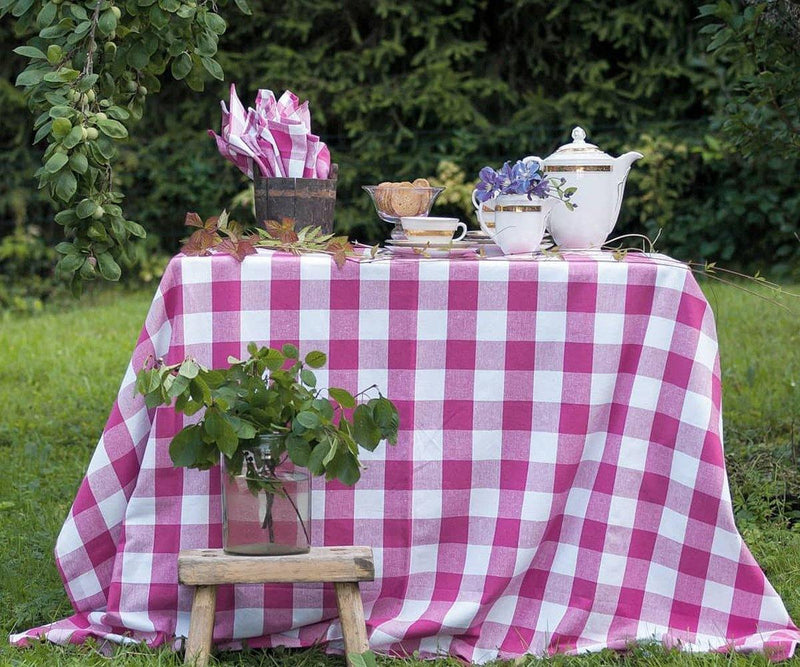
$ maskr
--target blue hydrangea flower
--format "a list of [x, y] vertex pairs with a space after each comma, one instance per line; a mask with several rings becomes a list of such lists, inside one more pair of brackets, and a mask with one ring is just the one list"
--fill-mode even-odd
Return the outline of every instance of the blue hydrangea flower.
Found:
[[486, 166], [479, 171], [479, 181], [476, 187], [477, 192], [476, 199], [482, 203], [494, 197], [497, 193], [497, 186], [498, 174], [493, 168]]

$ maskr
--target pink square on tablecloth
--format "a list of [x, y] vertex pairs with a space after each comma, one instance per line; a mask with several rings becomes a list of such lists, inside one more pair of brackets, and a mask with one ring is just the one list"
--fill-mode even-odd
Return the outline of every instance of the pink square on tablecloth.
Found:
[[505, 371], [533, 371], [535, 367], [536, 345], [534, 342], [509, 340], [505, 345]]
[[475, 364], [477, 343], [473, 340], [456, 340], [450, 339], [446, 345], [446, 369], [475, 369]]
[[[587, 433], [588, 422], [590, 410], [589, 406], [585, 404], [575, 404], [563, 402], [560, 407], [560, 413], [559, 432], [565, 434], [576, 434], [581, 435]], [[572, 396], [565, 396], [565, 400], [570, 400]]]
[[360, 303], [359, 280], [347, 280], [339, 279], [330, 282], [330, 297], [329, 306], [331, 310], [351, 310], [358, 311]]
[[564, 372], [588, 373], [592, 373], [594, 349], [592, 343], [583, 343], [571, 342], [564, 345]]
[[510, 431], [519, 430], [526, 431], [530, 431], [532, 427], [532, 422], [533, 404], [529, 401], [504, 401], [502, 415], [502, 426], [503, 430]]

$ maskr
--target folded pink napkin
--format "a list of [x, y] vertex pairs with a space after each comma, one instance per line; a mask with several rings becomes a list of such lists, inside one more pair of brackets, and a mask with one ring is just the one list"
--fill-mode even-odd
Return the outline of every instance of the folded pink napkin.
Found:
[[222, 122], [220, 135], [209, 129], [209, 135], [213, 137], [220, 153], [250, 178], [257, 176], [278, 177], [328, 178], [331, 164], [330, 152], [325, 143], [316, 135], [311, 132], [311, 119], [307, 101], [300, 103], [299, 98], [290, 91], [285, 91], [277, 101], [274, 93], [266, 89], [259, 90], [255, 102], [255, 108], [246, 109], [237, 96], [235, 84], [231, 84], [229, 106], [221, 100]]

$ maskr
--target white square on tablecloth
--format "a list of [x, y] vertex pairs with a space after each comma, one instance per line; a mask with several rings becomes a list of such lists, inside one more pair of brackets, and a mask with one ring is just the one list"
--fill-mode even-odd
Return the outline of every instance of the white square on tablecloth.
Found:
[[586, 437], [582, 456], [582, 460], [602, 462], [605, 451], [607, 434], [604, 432], [596, 432], [588, 433]]
[[595, 345], [605, 344], [614, 345], [618, 345], [622, 343], [623, 337], [625, 318], [624, 314], [612, 313], [596, 312], [595, 317], [593, 340]]
[[264, 607], [245, 607], [237, 605], [233, 617], [234, 636], [240, 638], [257, 637], [263, 634], [264, 614]]
[[611, 495], [609, 513], [607, 521], [609, 525], [632, 528], [635, 520], [637, 505], [636, 499], [615, 495]]
[[[412, 545], [409, 549], [410, 554], [409, 563], [409, 575], [413, 584], [413, 575], [425, 573], [433, 573], [437, 571], [438, 555], [439, 544], [436, 542], [428, 544], [422, 544]], [[406, 602], [412, 601], [410, 596], [406, 598]], [[404, 602], [404, 610], [406, 606]]]
[[249, 310], [242, 312], [240, 326], [241, 338], [243, 342], [257, 342], [268, 341], [270, 337], [271, 316], [269, 310]]
[[640, 408], [654, 413], [658, 404], [662, 383], [661, 381], [641, 375], [635, 375], [634, 381], [629, 400], [630, 407]]
[[554, 463], [557, 461], [558, 447], [558, 434], [550, 432], [543, 432], [531, 431], [529, 459], [531, 463]]
[[212, 282], [212, 262], [206, 258], [200, 257], [186, 257], [181, 259], [180, 267], [181, 269], [181, 283], [185, 285], [194, 284], [208, 284]]
[[[162, 356], [168, 352], [170, 343], [172, 336], [172, 327], [169, 321], [165, 321], [156, 331], [151, 332], [148, 330], [154, 353], [156, 357]], [[189, 344], [193, 341], [185, 339], [186, 333], [184, 330], [184, 343]], [[199, 342], [208, 342], [206, 339]]]
[[[382, 519], [385, 515], [385, 493], [383, 489], [375, 489], [365, 488], [357, 483], [354, 487], [354, 518], [357, 522], [360, 519]], [[365, 467], [370, 467], [366, 459], [363, 455], [361, 461], [365, 463]], [[413, 502], [416, 508], [417, 503]]]
[[604, 551], [601, 556], [600, 564], [597, 575], [597, 583], [610, 586], [617, 587], [621, 586], [625, 573], [628, 560], [626, 557]]
[[577, 546], [563, 542], [559, 542], [556, 549], [552, 564], [550, 568], [551, 572], [564, 575], [570, 577], [574, 577], [576, 573], [578, 556], [579, 550]]
[[504, 595], [497, 599], [490, 609], [486, 619], [501, 625], [511, 626], [518, 603], [518, 597], [513, 595]]
[[152, 579], [153, 567], [153, 554], [124, 551], [122, 557], [122, 570], [120, 580], [127, 584], [150, 584]]
[[330, 280], [332, 264], [328, 255], [305, 254], [300, 256], [300, 277], [301, 281], [324, 281], [326, 282]]
[[413, 519], [439, 519], [442, 515], [442, 491], [439, 489], [414, 489], [412, 492], [412, 505], [411, 510]]
[[640, 471], [644, 471], [648, 452], [649, 442], [634, 437], [623, 436], [621, 439], [618, 465], [626, 468]]
[[[450, 267], [449, 262], [423, 261], [419, 263], [418, 278], [420, 283], [433, 281], [446, 283], [449, 281]], [[420, 290], [429, 289], [421, 285]]]
[[533, 399], [536, 402], [551, 403], [562, 403], [563, 373], [556, 371], [547, 371], [541, 370], [534, 373], [533, 382]]
[[330, 311], [321, 309], [300, 309], [299, 314], [299, 334], [300, 340], [313, 340], [326, 341], [330, 339]]
[[72, 597], [78, 600], [84, 600], [97, 594], [102, 592], [102, 587], [98, 580], [94, 570], [90, 570], [68, 582], [68, 587]]
[[455, 600], [445, 614], [443, 620], [443, 626], [450, 629], [467, 630], [470, 626], [480, 610], [480, 603], [476, 601]]
[[507, 285], [509, 272], [509, 264], [505, 262], [487, 262], [483, 261], [478, 263], [478, 274], [480, 283], [495, 282], [501, 283], [501, 289], [507, 289]]
[[592, 492], [588, 489], [572, 486], [569, 491], [564, 511], [567, 515], [581, 519], [586, 517], [589, 502]]
[[658, 534], [681, 544], [684, 542], [685, 538], [688, 519], [685, 515], [674, 511], [667, 507], [663, 507]]
[[417, 340], [423, 340], [446, 341], [448, 338], [448, 311], [444, 310], [419, 310], [417, 316]]
[[564, 342], [566, 338], [566, 312], [562, 311], [537, 311], [536, 316], [535, 333], [535, 340], [538, 342]]
[[[491, 401], [499, 403], [503, 401], [505, 372], [501, 370], [488, 370], [476, 369], [474, 372], [474, 391], [473, 396], [475, 401]], [[499, 405], [497, 409], [501, 409]]]
[[682, 452], [675, 450], [673, 454], [673, 458], [670, 476], [671, 482], [677, 482], [691, 489], [694, 489], [700, 462], [697, 458], [688, 455]]
[[478, 310], [476, 320], [476, 341], [507, 341], [507, 312], [503, 310]]
[[703, 593], [702, 606], [708, 608], [717, 610], [726, 613], [730, 613], [732, 603], [735, 589], [734, 587], [719, 583], [706, 579]]
[[[384, 368], [369, 368], [359, 367], [358, 372], [358, 381], [357, 385], [360, 390], [375, 385], [384, 392], [387, 391], [388, 383], [388, 370]], [[317, 371], [314, 372], [320, 377]]]
[[680, 419], [681, 422], [694, 426], [705, 431], [711, 426], [711, 417], [712, 405], [710, 397], [706, 396], [687, 390], [686, 392]]
[[[156, 499], [153, 497], [135, 496], [130, 499], [125, 516], [125, 521], [127, 525], [136, 525], [151, 526], [154, 524], [156, 515]], [[205, 504], [208, 505], [208, 500], [205, 496]]]
[[645, 587], [647, 593], [655, 594], [670, 598], [674, 597], [675, 588], [677, 577], [677, 573], [674, 569], [662, 566], [654, 562], [650, 562], [647, 581]]
[[628, 267], [626, 263], [614, 261], [615, 262], [597, 262], [597, 280], [599, 285], [615, 284], [620, 285], [626, 285], [628, 282]]
[[435, 369], [417, 369], [415, 372], [415, 386], [414, 395], [416, 401], [439, 400], [444, 396], [445, 384], [445, 370], [440, 368]]
[[591, 381], [590, 396], [590, 404], [595, 406], [602, 405], [607, 405], [613, 403], [615, 389], [618, 376], [613, 373], [592, 373], [590, 377]]
[[[466, 553], [464, 565], [464, 575], [471, 575], [482, 576], [486, 575], [493, 547], [489, 544], [476, 544], [474, 537], [470, 536], [469, 542], [466, 546]], [[492, 536], [480, 536], [482, 540], [490, 539]]]
[[524, 491], [523, 502], [521, 512], [521, 517], [523, 521], [540, 522], [547, 521], [550, 517], [553, 495], [549, 493], [533, 491]]
[[739, 560], [741, 549], [743, 543], [741, 538], [738, 533], [725, 530], [717, 525], [714, 532], [714, 537], [711, 548], [711, 553], [717, 556], [723, 557], [735, 562]]
[[213, 342], [213, 314], [209, 312], [201, 312], [197, 313], [186, 313], [182, 316], [184, 345], [209, 344]]
[[[107, 526], [112, 527], [117, 525], [123, 521], [128, 501], [123, 490], [120, 489], [97, 503], [97, 507], [102, 515]], [[96, 498], [99, 494], [95, 493]]]
[[564, 617], [568, 609], [566, 605], [561, 604], [548, 600], [543, 600], [540, 607], [535, 630], [537, 633], [541, 633], [548, 637], [552, 635], [560, 624]]
[[181, 496], [181, 521], [183, 525], [207, 525], [210, 523], [209, 514], [209, 503], [207, 495], [195, 495], [185, 494]]
[[615, 617], [611, 615], [601, 613], [593, 609], [586, 621], [582, 635], [582, 639], [586, 642], [596, 641], [600, 646], [605, 646], [608, 639], [608, 631]]
[[674, 320], [652, 315], [647, 322], [647, 327], [643, 343], [646, 347], [667, 351], [671, 349], [672, 340], [675, 324]]
[[[260, 282], [263, 289], [264, 281], [270, 277], [272, 260], [271, 256], [263, 255], [254, 256], [252, 255], [245, 258], [241, 265], [241, 282]], [[252, 287], [248, 285], [248, 290]]]
[[381, 309], [366, 309], [359, 311], [359, 328], [358, 337], [362, 340], [390, 340], [389, 323], [389, 311]]
[[694, 353], [693, 358], [694, 362], [702, 365], [714, 373], [718, 349], [718, 342], [704, 333], [700, 331], [697, 342], [697, 347]]
[[498, 517], [500, 492], [499, 488], [472, 488], [470, 492], [470, 507], [469, 509], [471, 517], [483, 517], [494, 518]]
[[472, 430], [472, 461], [497, 461], [500, 455], [502, 444], [502, 431], [498, 429], [493, 430]]

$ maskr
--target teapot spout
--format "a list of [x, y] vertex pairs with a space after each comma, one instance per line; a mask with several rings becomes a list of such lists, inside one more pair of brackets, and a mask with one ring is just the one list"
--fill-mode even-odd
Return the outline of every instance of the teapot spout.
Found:
[[614, 170], [617, 181], [617, 194], [613, 214], [609, 221], [608, 234], [612, 232], [618, 218], [623, 197], [624, 189], [627, 177], [633, 162], [643, 157], [643, 154], [635, 151], [631, 151], [618, 157], [614, 161]]
[[620, 165], [620, 172], [627, 176], [627, 173], [634, 161], [635, 161], [644, 157], [640, 152], [632, 151], [622, 155], [615, 159], [615, 166]]

